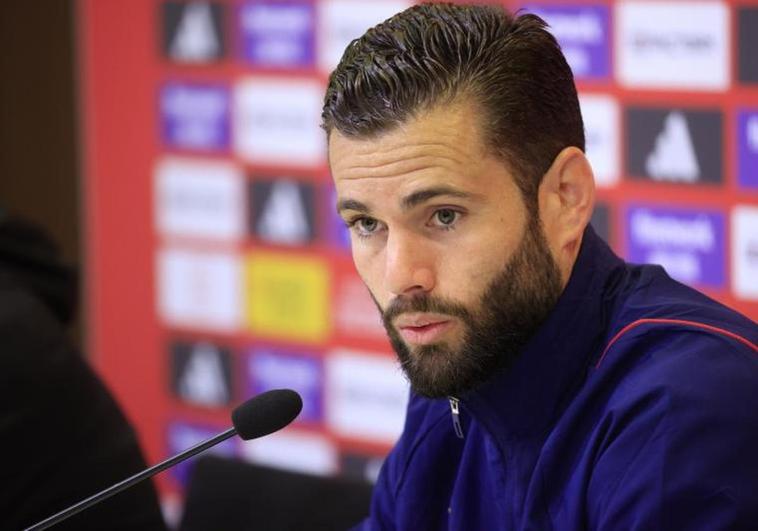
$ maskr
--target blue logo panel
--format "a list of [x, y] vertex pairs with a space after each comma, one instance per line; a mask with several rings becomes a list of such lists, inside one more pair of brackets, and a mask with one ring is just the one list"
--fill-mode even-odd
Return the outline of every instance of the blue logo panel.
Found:
[[758, 189], [758, 109], [753, 110], [744, 110], [738, 113], [738, 180], [740, 187], [754, 189]]
[[725, 284], [725, 218], [722, 213], [697, 210], [671, 209], [656, 207], [635, 206], [628, 209], [626, 222], [628, 252], [627, 259], [632, 262], [661, 264], [671, 276], [687, 284], [717, 288], [722, 288]]
[[162, 137], [164, 144], [171, 147], [198, 150], [225, 150], [229, 148], [230, 132], [230, 114], [229, 91], [225, 86], [201, 84], [167, 83], [160, 92], [160, 108]]
[[550, 5], [528, 4], [526, 10], [539, 16], [547, 22], [550, 30], [558, 41], [575, 77], [579, 80], [603, 79], [610, 76], [610, 54], [609, 11], [608, 7], [599, 5]]
[[314, 6], [310, 3], [290, 1], [247, 2], [239, 9], [239, 20], [243, 58], [256, 66], [267, 67], [291, 68], [295, 67], [306, 68], [314, 66], [315, 56]]
[[[232, 426], [224, 426], [214, 427], [209, 425], [175, 421], [168, 426], [168, 455], [175, 455], [226, 430]], [[182, 486], [186, 486], [189, 480], [194, 460], [190, 459], [175, 466], [171, 469], [171, 474]], [[231, 456], [235, 454], [234, 439], [227, 439], [207, 451], [218, 455]]]
[[351, 247], [350, 236], [349, 230], [346, 226], [344, 220], [336, 213], [336, 191], [333, 185], [329, 185], [325, 189], [324, 197], [326, 198], [326, 203], [325, 210], [327, 218], [329, 239], [332, 244], [338, 248], [349, 251]]
[[247, 360], [247, 390], [250, 395], [255, 395], [271, 389], [284, 388], [291, 388], [300, 394], [303, 400], [303, 409], [298, 419], [307, 422], [321, 422], [323, 415], [322, 392], [323, 384], [323, 367], [320, 359], [294, 352], [275, 349], [257, 347], [252, 349]]

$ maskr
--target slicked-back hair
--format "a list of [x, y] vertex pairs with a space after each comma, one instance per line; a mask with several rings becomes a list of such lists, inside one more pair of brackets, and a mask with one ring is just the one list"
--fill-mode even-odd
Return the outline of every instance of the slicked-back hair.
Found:
[[513, 17], [500, 6], [440, 4], [415, 5], [371, 29], [348, 46], [339, 64], [330, 76], [322, 114], [323, 126], [329, 136], [335, 130], [347, 137], [358, 139], [374, 138], [427, 111], [461, 100], [471, 102], [478, 111], [484, 139], [488, 146], [510, 169], [528, 205], [536, 211], [538, 185], [560, 151], [569, 146], [585, 149], [584, 130], [572, 73], [556, 41], [539, 17], [529, 14]]

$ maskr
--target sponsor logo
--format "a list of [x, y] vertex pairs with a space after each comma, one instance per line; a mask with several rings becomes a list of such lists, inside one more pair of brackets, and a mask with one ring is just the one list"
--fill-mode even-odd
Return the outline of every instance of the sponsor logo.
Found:
[[[212, 437], [225, 430], [227, 426], [213, 426], [176, 421], [169, 424], [167, 436], [168, 442], [168, 454], [173, 455], [183, 451]], [[195, 460], [189, 459], [174, 466], [171, 470], [171, 474], [181, 485], [186, 487], [190, 478], [193, 465]], [[234, 440], [226, 440], [211, 448], [207, 451], [213, 454], [230, 457], [235, 454]]]
[[758, 63], [755, 59], [755, 50], [758, 49], [758, 7], [737, 7], [738, 45], [737, 44], [738, 53], [738, 80], [744, 83], [751, 84], [758, 83]]
[[311, 3], [292, 1], [265, 1], [245, 4], [239, 9], [239, 20], [243, 55], [245, 59], [256, 66], [271, 67], [312, 67], [315, 61], [314, 54], [314, 8]]
[[314, 189], [312, 185], [282, 178], [272, 181], [256, 181], [251, 184], [251, 196], [253, 231], [258, 238], [271, 243], [287, 245], [302, 245], [311, 242], [315, 236]]
[[329, 239], [338, 249], [349, 250], [351, 247], [349, 230], [344, 221], [336, 212], [337, 194], [333, 184], [326, 186], [326, 192], [324, 195], [327, 199], [327, 204], [325, 208], [328, 217], [329, 235]]
[[597, 203], [594, 208], [591, 219], [592, 226], [598, 235], [605, 241], [610, 243], [611, 230], [609, 221], [610, 217], [610, 207], [604, 203]]
[[224, 40], [222, 31], [222, 22], [224, 18], [224, 9], [222, 5], [216, 3], [194, 1], [190, 2], [165, 2], [162, 7], [163, 49], [164, 55], [177, 62], [201, 63], [217, 60], [224, 55]]
[[334, 69], [339, 62], [348, 44], [354, 39], [358, 38], [370, 28], [412, 5], [410, 1], [384, 0], [326, 0], [319, 3], [319, 67], [324, 71], [329, 72]]
[[160, 91], [160, 103], [163, 141], [167, 146], [179, 148], [203, 150], [223, 150], [229, 147], [229, 93], [226, 87], [216, 85], [168, 83]]
[[630, 87], [669, 88], [692, 90], [725, 90], [729, 84], [729, 9], [724, 3], [711, 1], [683, 2], [648, 1], [630, 2], [618, 3], [616, 14], [616, 58], [617, 76], [622, 84]]
[[644, 108], [629, 108], [626, 113], [627, 133], [627, 173], [634, 178], [642, 178], [660, 182], [668, 182], [689, 184], [704, 183], [720, 183], [722, 179], [722, 114], [715, 110], [687, 110]]
[[185, 326], [229, 332], [237, 328], [241, 320], [241, 290], [242, 269], [238, 258], [232, 254], [216, 252], [203, 252], [174, 248], [160, 250], [157, 257], [158, 313], [165, 322], [172, 325]]
[[746, 188], [758, 189], [758, 110], [744, 110], [738, 113], [738, 181], [740, 186]]
[[338, 452], [332, 443], [324, 437], [316, 434], [300, 432], [290, 429], [283, 432], [278, 432], [253, 441], [242, 441], [240, 453], [247, 460], [255, 463], [292, 471], [327, 476], [334, 475], [338, 470]]
[[228, 241], [236, 241], [244, 237], [244, 175], [233, 164], [171, 158], [162, 160], [156, 167], [155, 178], [155, 215], [158, 231], [163, 235], [207, 238]]
[[544, 19], [548, 24], [551, 31], [558, 41], [576, 79], [591, 79], [606, 78], [610, 75], [609, 42], [609, 11], [607, 7], [598, 5], [538, 5], [528, 4], [526, 9]]
[[393, 443], [402, 431], [409, 391], [409, 386], [394, 357], [338, 349], [330, 353], [326, 360], [327, 404], [326, 411], [327, 423], [334, 432], [345, 437], [370, 439]]
[[245, 265], [246, 287], [246, 319], [251, 331], [265, 337], [279, 338], [292, 341], [320, 342], [325, 340], [330, 331], [329, 316], [331, 312], [329, 301], [330, 279], [329, 271], [324, 262], [316, 258], [287, 256], [263, 253], [255, 253], [248, 258]]
[[303, 409], [297, 420], [309, 422], [320, 422], [322, 418], [322, 391], [323, 369], [321, 360], [312, 355], [308, 356], [278, 349], [254, 347], [247, 360], [247, 393], [252, 396], [272, 389], [287, 388], [292, 389], [299, 393], [303, 400]]
[[174, 394], [184, 401], [209, 407], [229, 405], [232, 397], [231, 358], [229, 349], [223, 348], [208, 342], [187, 343], [183, 342], [176, 342], [171, 347], [171, 360], [172, 386]]
[[690, 210], [678, 210], [648, 207], [631, 207], [627, 213], [627, 241], [629, 246], [627, 256], [630, 261], [659, 264], [663, 266], [671, 276], [685, 283], [718, 288], [724, 286], [725, 276], [725, 222], [723, 214], [719, 213]]
[[234, 140], [235, 150], [239, 156], [253, 163], [292, 166], [317, 166], [324, 163], [326, 150], [324, 134], [320, 127], [323, 89], [318, 81], [308, 80], [249, 78], [235, 87]]
[[740, 299], [758, 300], [758, 207], [737, 206], [732, 213], [732, 245], [733, 291]]
[[612, 186], [617, 183], [619, 176], [619, 108], [615, 99], [609, 96], [601, 95], [581, 95], [579, 99], [585, 129], [586, 151], [587, 156], [592, 166], [597, 186]]

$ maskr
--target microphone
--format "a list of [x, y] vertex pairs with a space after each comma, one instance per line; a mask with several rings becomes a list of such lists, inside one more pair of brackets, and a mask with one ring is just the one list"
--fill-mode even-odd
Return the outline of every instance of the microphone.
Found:
[[302, 408], [302, 399], [295, 391], [288, 389], [276, 389], [255, 396], [234, 409], [231, 416], [233, 427], [174, 456], [124, 480], [68, 508], [63, 510], [28, 528], [23, 531], [38, 531], [46, 529], [122, 491], [207, 449], [238, 434], [243, 440], [250, 440], [270, 434], [285, 427], [297, 417]]

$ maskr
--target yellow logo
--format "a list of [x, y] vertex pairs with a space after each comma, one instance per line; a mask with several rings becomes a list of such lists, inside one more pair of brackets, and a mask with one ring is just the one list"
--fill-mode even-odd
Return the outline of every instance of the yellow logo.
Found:
[[329, 271], [323, 261], [309, 257], [296, 257], [266, 253], [256, 253], [247, 258], [245, 266], [246, 294], [246, 321], [252, 332], [258, 335], [295, 341], [322, 342], [326, 340], [329, 333], [331, 311], [329, 301]]

